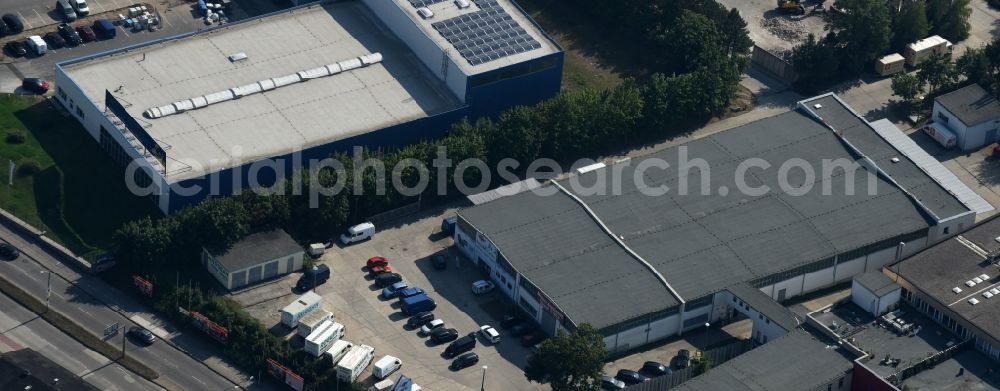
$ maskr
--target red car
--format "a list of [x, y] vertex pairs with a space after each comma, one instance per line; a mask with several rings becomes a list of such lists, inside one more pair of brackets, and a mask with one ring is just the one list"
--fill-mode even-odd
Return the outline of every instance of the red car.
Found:
[[389, 262], [386, 258], [380, 256], [376, 256], [371, 258], [367, 261], [367, 266], [368, 268], [372, 268], [376, 266], [387, 266]]
[[80, 26], [77, 26], [76, 29], [77, 32], [84, 42], [90, 42], [96, 40], [96, 34], [91, 27], [84, 25]]
[[29, 91], [39, 94], [43, 94], [47, 92], [50, 86], [48, 82], [42, 79], [38, 78], [24, 78], [22, 84], [22, 88]]
[[370, 268], [370, 274], [373, 278], [374, 277], [380, 274], [393, 272], [392, 271], [392, 269], [389, 265], [385, 264], [386, 265], [377, 265]]

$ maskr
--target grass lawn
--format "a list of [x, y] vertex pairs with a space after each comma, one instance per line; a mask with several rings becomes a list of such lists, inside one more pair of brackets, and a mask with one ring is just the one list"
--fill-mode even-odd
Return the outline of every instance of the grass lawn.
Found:
[[616, 36], [607, 33], [605, 28], [593, 28], [594, 23], [581, 23], [590, 20], [590, 16], [575, 8], [573, 2], [562, 0], [517, 0], [518, 4], [564, 49], [563, 90], [571, 90], [585, 88], [606, 89], [614, 87], [621, 83], [624, 76], [642, 77], [647, 72], [631, 61], [630, 50], [641, 50], [641, 48], [631, 48], [634, 44], [623, 42]]
[[[38, 97], [0, 94], [0, 164], [12, 159], [17, 165], [12, 186], [7, 185], [7, 169], [0, 173], [0, 207], [42, 230], [47, 231], [50, 237], [82, 256], [93, 256], [108, 248], [112, 233], [124, 222], [148, 215], [155, 216], [159, 214], [150, 201], [130, 195], [125, 186], [123, 170], [113, 163], [95, 141], [74, 119], [55, 109], [53, 103]], [[32, 174], [24, 171], [29, 161], [37, 162], [38, 172]], [[25, 135], [23, 142], [13, 142], [9, 136], [12, 132]]]

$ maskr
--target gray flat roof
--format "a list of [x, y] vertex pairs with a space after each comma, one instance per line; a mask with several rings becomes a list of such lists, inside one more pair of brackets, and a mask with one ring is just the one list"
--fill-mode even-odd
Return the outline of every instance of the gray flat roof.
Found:
[[[1000, 289], [1000, 268], [990, 263], [979, 253], [979, 249], [987, 253], [994, 252], [1000, 249], [1000, 244], [994, 238], [1000, 237], [1000, 219], [992, 218], [979, 224], [962, 234], [939, 243], [896, 264], [888, 267], [894, 272], [924, 293], [953, 311], [996, 339], [1000, 339], [1000, 296], [987, 298], [981, 295], [993, 289]], [[983, 274], [989, 276], [988, 280], [970, 287], [965, 282]], [[967, 301], [975, 297], [979, 302], [974, 306]], [[951, 290], [957, 286], [962, 292], [956, 293]], [[971, 242], [973, 247], [968, 246], [964, 241]]]
[[860, 285], [879, 297], [883, 296], [900, 288], [901, 287], [880, 271], [871, 271], [855, 276], [854, 281], [858, 282]]
[[[270, 157], [277, 156], [456, 109], [462, 105], [437, 78], [429, 74], [410, 49], [384, 27], [366, 6], [356, 1], [311, 6], [213, 29], [209, 31], [63, 65], [64, 70], [94, 103], [103, 110], [106, 89], [127, 104], [127, 111], [144, 125], [151, 136], [163, 145], [168, 158], [166, 169], [168, 183]], [[331, 76], [315, 79], [157, 119], [143, 118], [145, 110], [263, 80], [279, 77], [376, 52], [382, 54], [383, 62]], [[244, 61], [231, 62], [227, 56], [242, 52], [248, 56]]]
[[[555, 43], [548, 39], [547, 35], [515, 4], [509, 0], [469, 0], [470, 6], [465, 9], [459, 9], [454, 0], [390, 0], [395, 2], [405, 13], [441, 50], [446, 55], [452, 58], [465, 74], [470, 76], [535, 59], [561, 51]], [[443, 36], [433, 27], [434, 23], [452, 20], [461, 16], [478, 13], [484, 10], [495, 9], [497, 6], [510, 16], [512, 22], [523, 28], [528, 35], [540, 44], [540, 48], [531, 50], [475, 65], [470, 64], [460, 53], [460, 49]], [[423, 6], [433, 12], [434, 16], [429, 19], [424, 19], [417, 14], [417, 5]], [[475, 22], [491, 28], [499, 28], [495, 23], [485, 25], [486, 19]]]
[[974, 126], [990, 120], [1000, 118], [1000, 104], [994, 96], [977, 84], [972, 84], [957, 90], [935, 98], [935, 101], [954, 115], [965, 124], [968, 126]]
[[[870, 195], [864, 170], [851, 177], [841, 171], [823, 177], [818, 168], [813, 190], [797, 196], [782, 191], [777, 179], [778, 166], [796, 157], [821, 168], [821, 159], [858, 159], [834, 133], [802, 111], [796, 110], [761, 120], [645, 156], [560, 181], [561, 185], [580, 198], [626, 245], [651, 264], [686, 301], [706, 296], [738, 283], [769, 276], [868, 245], [926, 229], [930, 223], [920, 208], [896, 187], [879, 176]], [[553, 196], [540, 195], [537, 190], [510, 196], [462, 210], [458, 213], [492, 240], [516, 270], [525, 274], [577, 323], [586, 322], [601, 327], [648, 312], [674, 307], [666, 287], [645, 270], [635, 258], [615, 248], [614, 243], [580, 205], [560, 192]], [[645, 195], [634, 181], [636, 167], [651, 159], [662, 159], [676, 167], [682, 146], [690, 159], [702, 158], [710, 165], [709, 195], [700, 195], [701, 173], [696, 169], [687, 172], [689, 195], [678, 195], [679, 169], [650, 169], [639, 175], [650, 186], [666, 185], [672, 188], [665, 196]], [[771, 190], [760, 196], [744, 195], [733, 189], [724, 196], [717, 188], [737, 189], [736, 174], [739, 161], [756, 157], [771, 164], [770, 170], [751, 169], [745, 179], [748, 186], [768, 185]], [[599, 179], [618, 169], [622, 174], [620, 190], [615, 193], [613, 184], [595, 185]], [[601, 297], [605, 295], [657, 295], [658, 301], [634, 303], [619, 297]], [[802, 170], [791, 170], [787, 181], [796, 186], [806, 183]], [[940, 211], [968, 212], [957, 201]], [[842, 194], [848, 180], [856, 187], [853, 195]], [[834, 192], [824, 196], [820, 189], [826, 181]], [[876, 136], [873, 145], [891, 148], [888, 144]], [[604, 291], [586, 290], [596, 284], [607, 284]], [[582, 266], [594, 261], [596, 269]], [[587, 316], [569, 309], [580, 308]], [[594, 189], [597, 194], [585, 191], [583, 187]]]
[[216, 258], [228, 271], [233, 272], [279, 258], [305, 251], [286, 232], [280, 229], [269, 231], [257, 233], [248, 236], [236, 243], [232, 247], [220, 254], [213, 254]]
[[[920, 327], [920, 331], [915, 336], [901, 335], [873, 322], [865, 324], [855, 333], [850, 335], [851, 343], [861, 349], [875, 354], [866, 361], [866, 366], [879, 376], [885, 378], [902, 369], [913, 365], [936, 353], [944, 350], [962, 340], [930, 319], [909, 307], [902, 307], [906, 311], [900, 318], [907, 323], [914, 324], [914, 328]], [[887, 354], [894, 359], [902, 360], [897, 367], [878, 364]], [[857, 308], [854, 304], [849, 304]]]
[[[923, 170], [910, 158], [897, 149], [859, 115], [833, 95], [824, 95], [819, 97], [803, 101], [804, 105], [810, 110], [821, 117], [826, 124], [841, 133], [842, 137], [859, 149], [881, 169], [940, 219], [958, 215], [969, 210], [965, 205]], [[821, 108], [817, 109], [812, 106], [819, 103]], [[893, 162], [892, 158], [899, 158], [898, 162]]]
[[908, 386], [910, 390], [959, 391], [1000, 391], [1000, 373], [994, 370], [996, 361], [977, 350], [967, 349], [946, 360], [935, 364], [904, 380], [902, 385]]
[[745, 302], [753, 309], [761, 313], [784, 330], [789, 331], [796, 329], [804, 322], [800, 318], [791, 311], [758, 289], [746, 283], [740, 283], [726, 289], [732, 294]]
[[832, 348], [802, 330], [795, 330], [709, 370], [705, 373], [679, 385], [673, 390], [684, 391], [725, 390], [730, 391], [756, 391], [760, 390], [777, 391], [789, 391], [812, 390], [829, 383], [836, 383], [838, 379], [846, 376], [853, 366], [852, 361], [837, 348]]

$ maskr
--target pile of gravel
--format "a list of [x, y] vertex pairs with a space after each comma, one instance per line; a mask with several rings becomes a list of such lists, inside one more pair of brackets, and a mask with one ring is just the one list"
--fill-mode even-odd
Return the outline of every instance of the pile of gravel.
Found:
[[776, 17], [761, 18], [759, 22], [761, 27], [783, 40], [791, 42], [800, 42], [805, 40], [809, 34], [809, 30], [801, 24], [799, 20], [793, 19], [783, 16], [774, 16]]

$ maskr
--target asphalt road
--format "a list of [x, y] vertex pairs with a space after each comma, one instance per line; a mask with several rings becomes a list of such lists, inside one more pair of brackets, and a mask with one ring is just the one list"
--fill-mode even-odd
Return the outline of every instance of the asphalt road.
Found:
[[[59, 271], [52, 276], [52, 292], [50, 304], [55, 309], [96, 335], [102, 335], [106, 326], [117, 322], [125, 329], [138, 324], [132, 320], [138, 318], [132, 314], [141, 314], [143, 309], [134, 303], [122, 302], [128, 300], [125, 296], [115, 300], [100, 300], [89, 293], [99, 291], [114, 294], [115, 290], [94, 276], [77, 274], [74, 270], [62, 265], [57, 260], [5, 226], [0, 226], [0, 238], [18, 247], [23, 255], [13, 261], [0, 261], [0, 274], [37, 298], [45, 299], [49, 270], [41, 265], [59, 265]], [[147, 347], [141, 346], [129, 341], [125, 345], [126, 353], [157, 371], [161, 375], [157, 382], [166, 388], [189, 390], [215, 390], [232, 389], [237, 384], [216, 373], [204, 364], [165, 342], [161, 340]], [[205, 349], [205, 340], [192, 335], [172, 333], [168, 337], [173, 342], [189, 351]], [[127, 318], [109, 307], [106, 303], [114, 302], [124, 312], [130, 314]], [[111, 339], [113, 345], [120, 346], [123, 337], [119, 335]], [[61, 275], [69, 277], [74, 283], [64, 279]], [[208, 354], [204, 359], [214, 358]]]
[[0, 352], [18, 350], [22, 348], [31, 348], [102, 390], [111, 391], [127, 391], [162, 390], [162, 388], [132, 373], [98, 353], [87, 348], [42, 319], [36, 314], [18, 304], [6, 295], [0, 294]]

